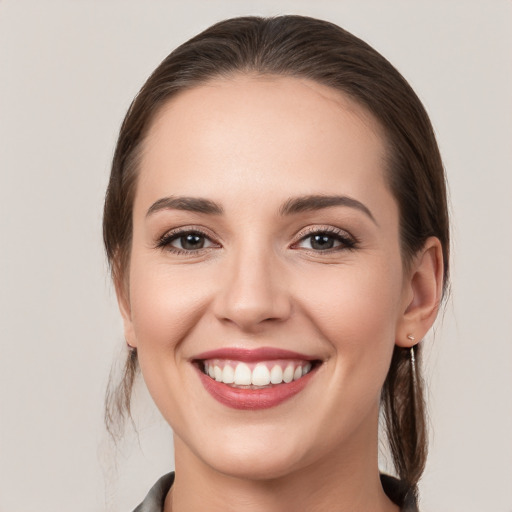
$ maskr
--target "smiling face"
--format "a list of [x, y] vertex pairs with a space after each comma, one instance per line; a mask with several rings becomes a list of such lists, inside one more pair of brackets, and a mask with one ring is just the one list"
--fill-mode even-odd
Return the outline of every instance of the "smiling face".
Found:
[[296, 78], [235, 76], [181, 92], [159, 112], [148, 134], [142, 156], [133, 212], [133, 238], [126, 295], [120, 294], [127, 341], [137, 348], [141, 369], [151, 395], [175, 433], [177, 467], [185, 459], [214, 472], [259, 479], [276, 477], [317, 464], [333, 464], [342, 457], [376, 462], [379, 398], [403, 316], [411, 298], [400, 256], [398, 207], [385, 181], [385, 146], [376, 122], [355, 103], [328, 87]]

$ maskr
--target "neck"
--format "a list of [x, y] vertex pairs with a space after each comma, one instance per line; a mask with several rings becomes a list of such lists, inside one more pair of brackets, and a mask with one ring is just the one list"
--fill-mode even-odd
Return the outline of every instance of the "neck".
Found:
[[391, 502], [382, 489], [378, 468], [378, 444], [376, 427], [370, 438], [358, 430], [356, 437], [361, 438], [354, 445], [354, 440], [346, 444], [351, 448], [341, 447], [320, 460], [282, 476], [265, 479], [246, 479], [221, 473], [205, 463], [189, 450], [179, 437], [175, 435], [175, 452], [176, 474], [175, 483], [165, 502], [164, 512], [190, 512], [198, 510], [212, 512], [245, 510], [243, 512], [281, 512], [285, 510], [309, 510], [317, 512], [361, 512], [365, 511], [380, 512], [398, 512], [398, 507]]

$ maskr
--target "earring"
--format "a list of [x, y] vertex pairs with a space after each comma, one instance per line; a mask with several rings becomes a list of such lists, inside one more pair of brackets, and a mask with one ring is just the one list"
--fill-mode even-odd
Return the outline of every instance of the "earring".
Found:
[[[414, 347], [417, 345], [414, 345], [410, 347], [410, 354], [411, 368], [413, 383], [415, 386], [416, 382], [416, 363]], [[415, 337], [410, 334], [406, 336], [408, 337], [407, 338], [412, 341], [415, 341]]]

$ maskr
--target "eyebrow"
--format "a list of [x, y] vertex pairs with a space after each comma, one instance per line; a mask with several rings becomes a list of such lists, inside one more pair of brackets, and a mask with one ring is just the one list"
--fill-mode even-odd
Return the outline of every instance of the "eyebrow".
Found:
[[[280, 215], [286, 216], [307, 211], [319, 210], [332, 207], [339, 206], [354, 208], [362, 212], [378, 225], [371, 211], [361, 202], [353, 198], [347, 196], [331, 195], [308, 195], [288, 199], [279, 210]], [[170, 196], [159, 199], [151, 205], [146, 214], [146, 218], [159, 211], [164, 210], [173, 209], [213, 215], [222, 215], [224, 212], [222, 206], [211, 200], [203, 198], [182, 196], [178, 197], [174, 196]]]
[[153, 203], [146, 213], [146, 218], [158, 211], [172, 209], [188, 211], [206, 214], [217, 215], [223, 214], [223, 208], [216, 203], [208, 199], [192, 197], [179, 197], [171, 196], [162, 198]]
[[378, 224], [368, 207], [361, 202], [353, 198], [347, 196], [331, 195], [308, 195], [295, 198], [291, 198], [284, 203], [280, 210], [280, 215], [288, 215], [308, 211], [313, 211], [338, 206], [354, 208], [362, 212], [372, 220], [377, 226]]

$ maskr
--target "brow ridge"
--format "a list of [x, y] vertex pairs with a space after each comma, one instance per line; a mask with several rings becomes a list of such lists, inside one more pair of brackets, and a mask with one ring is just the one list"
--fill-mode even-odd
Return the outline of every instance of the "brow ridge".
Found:
[[290, 215], [307, 211], [313, 211], [338, 206], [354, 208], [362, 212], [372, 220], [376, 225], [377, 223], [369, 208], [361, 202], [348, 196], [340, 195], [305, 195], [307, 196], [294, 197], [287, 200], [281, 207], [279, 211], [280, 215]]
[[[280, 215], [286, 216], [308, 211], [313, 211], [338, 206], [354, 208], [361, 211], [367, 216], [376, 224], [377, 223], [371, 211], [361, 202], [348, 196], [341, 195], [307, 195], [290, 198], [283, 204], [279, 210]], [[175, 209], [213, 215], [222, 215], [224, 212], [222, 206], [211, 200], [203, 198], [182, 196], [168, 196], [158, 200], [151, 205], [146, 214], [147, 217], [159, 211], [167, 209]]]
[[170, 196], [159, 199], [151, 205], [146, 214], [147, 217], [161, 210], [172, 209], [188, 211], [206, 214], [217, 215], [223, 214], [223, 208], [218, 204], [208, 199], [195, 197], [179, 196]]

